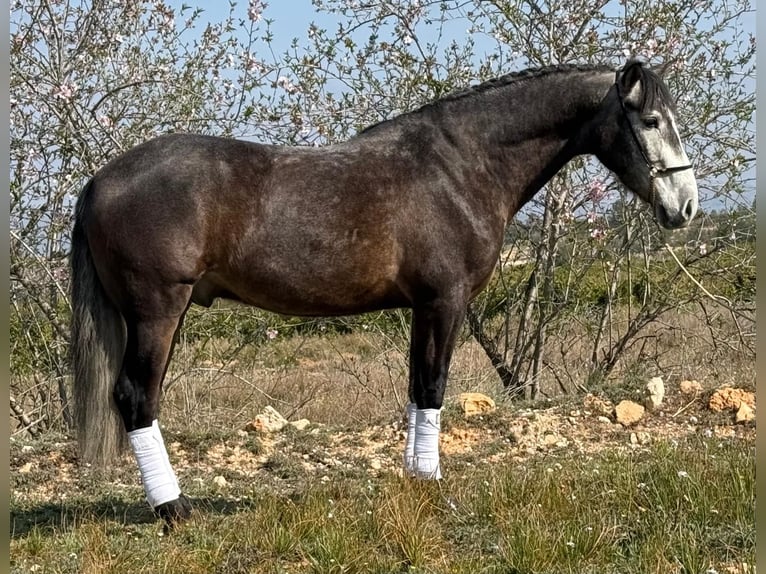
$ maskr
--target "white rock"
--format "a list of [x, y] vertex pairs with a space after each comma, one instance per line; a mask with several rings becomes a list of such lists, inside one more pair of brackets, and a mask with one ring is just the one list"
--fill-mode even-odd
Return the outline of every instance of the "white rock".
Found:
[[296, 421], [291, 421], [289, 424], [293, 427], [300, 431], [304, 430], [311, 424], [309, 420], [304, 418]]
[[261, 414], [257, 415], [254, 420], [246, 425], [245, 430], [252, 430], [260, 432], [265, 432], [269, 433], [273, 432], [277, 432], [289, 423], [277, 410], [270, 406], [266, 406]]
[[646, 386], [647, 398], [646, 396], [645, 406], [651, 410], [658, 408], [662, 403], [664, 399], [665, 391], [664, 383], [662, 377], [653, 377], [648, 382]]
[[227, 480], [223, 477], [223, 476], [219, 475], [215, 477], [214, 476], [213, 482], [217, 487], [222, 488], [227, 486], [228, 484]]
[[755, 415], [754, 411], [747, 403], [743, 401], [737, 411], [735, 419], [737, 423], [741, 423], [751, 421], [755, 419]]

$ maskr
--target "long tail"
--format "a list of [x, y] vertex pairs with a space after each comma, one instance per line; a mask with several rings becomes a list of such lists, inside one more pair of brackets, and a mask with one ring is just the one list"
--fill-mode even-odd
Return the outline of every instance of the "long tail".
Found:
[[81, 460], [99, 466], [104, 466], [115, 459], [127, 446], [127, 437], [122, 420], [116, 408], [112, 394], [120, 370], [125, 348], [126, 337], [124, 320], [118, 310], [107, 296], [97, 274], [83, 227], [83, 212], [92, 191], [92, 181], [85, 186], [78, 201], [73, 229], [70, 260], [72, 317], [71, 328], [71, 356], [74, 377], [73, 396]]

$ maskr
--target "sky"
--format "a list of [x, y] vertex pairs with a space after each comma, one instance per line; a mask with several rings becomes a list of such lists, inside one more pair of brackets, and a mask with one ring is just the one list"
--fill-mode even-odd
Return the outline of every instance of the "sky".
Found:
[[[310, 22], [314, 22], [319, 26], [332, 30], [336, 25], [338, 18], [331, 14], [317, 12], [310, 0], [274, 0], [266, 3], [264, 17], [273, 20], [272, 29], [275, 34], [275, 43], [278, 47], [286, 49], [294, 37], [304, 38]], [[217, 0], [206, 2], [198, 2], [197, 5], [202, 6], [211, 21], [220, 21], [228, 14], [229, 2]], [[744, 18], [739, 23], [742, 31], [755, 35], [756, 29], [754, 13], [752, 18]], [[450, 31], [457, 39], [464, 37], [465, 32], [462, 22], [454, 22]], [[236, 13], [247, 18], [248, 0], [236, 0]], [[189, 0], [172, 0], [168, 3], [178, 8], [185, 3], [195, 4]], [[604, 8], [609, 16], [609, 9], [620, 9], [618, 3], [610, 3]], [[487, 41], [483, 48], [490, 49], [496, 46], [494, 42]], [[481, 50], [481, 38], [475, 38], [480, 52]], [[621, 16], [616, 12], [613, 16]]]

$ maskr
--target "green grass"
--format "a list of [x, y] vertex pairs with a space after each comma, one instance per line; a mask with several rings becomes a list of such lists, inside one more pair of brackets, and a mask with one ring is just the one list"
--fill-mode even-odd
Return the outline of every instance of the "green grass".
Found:
[[[92, 573], [261, 573], [476, 572], [518, 574], [567, 573], [665, 573], [702, 574], [712, 567], [719, 571], [755, 562], [755, 462], [753, 441], [694, 437], [675, 441], [658, 441], [645, 450], [611, 449], [590, 455], [565, 452], [527, 459], [524, 463], [451, 467], [445, 456], [445, 479], [439, 484], [410, 481], [389, 473], [375, 479], [362, 473], [333, 471], [329, 481], [307, 478], [293, 492], [281, 493], [254, 483], [239, 484], [236, 496], [202, 488], [194, 490], [195, 518], [168, 536], [161, 536], [161, 525], [138, 499], [136, 489], [105, 495], [96, 482], [59, 504], [29, 503], [11, 495], [11, 572]], [[300, 475], [301, 469], [279, 460], [279, 468]]]

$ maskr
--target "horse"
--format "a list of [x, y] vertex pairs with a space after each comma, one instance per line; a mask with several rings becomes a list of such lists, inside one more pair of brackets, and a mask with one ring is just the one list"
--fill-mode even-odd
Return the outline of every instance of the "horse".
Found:
[[161, 389], [178, 333], [191, 303], [208, 307], [220, 297], [287, 315], [338, 316], [392, 308], [412, 309], [406, 439], [402, 464], [409, 477], [440, 480], [440, 416], [451, 357], [469, 302], [487, 285], [494, 270], [508, 221], [573, 157], [592, 154], [651, 209], [657, 224], [668, 229], [687, 227], [698, 209], [697, 183], [677, 128], [676, 106], [659, 72], [632, 58], [619, 68], [601, 65], [559, 65], [514, 72], [459, 91], [361, 131], [345, 142], [321, 147], [268, 145], [234, 139], [181, 133], [163, 135], [136, 146], [104, 165], [85, 185], [77, 201], [71, 240], [71, 270], [73, 393], [81, 461], [104, 466], [130, 445], [140, 470], [147, 502], [169, 528], [190, 516], [191, 505], [181, 491], [166, 450], [158, 422]]

